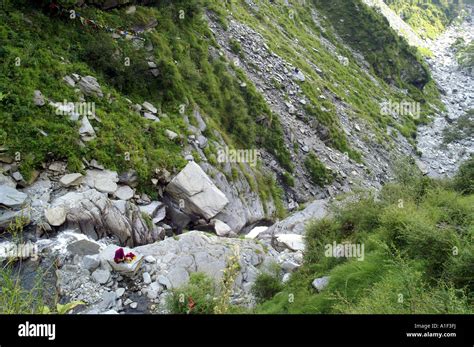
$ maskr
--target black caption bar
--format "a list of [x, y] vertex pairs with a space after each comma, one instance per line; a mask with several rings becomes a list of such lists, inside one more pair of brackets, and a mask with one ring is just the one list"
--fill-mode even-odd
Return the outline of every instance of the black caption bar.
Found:
[[214, 316], [137, 315], [1, 315], [0, 320], [0, 346], [37, 344], [46, 345], [96, 344], [105, 345], [142, 345], [155, 341], [158, 345], [173, 344], [259, 344], [286, 344], [291, 345], [307, 343], [314, 345], [324, 344], [355, 345], [359, 344], [396, 345], [421, 345], [474, 346], [474, 315], [449, 315], [444, 316], [428, 315], [301, 315], [297, 316], [283, 315], [274, 316], [262, 315], [248, 316], [236, 315]]

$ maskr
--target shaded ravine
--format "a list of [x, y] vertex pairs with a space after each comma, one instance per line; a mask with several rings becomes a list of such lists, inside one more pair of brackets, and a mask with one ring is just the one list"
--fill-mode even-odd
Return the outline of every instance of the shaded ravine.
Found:
[[455, 49], [451, 48], [456, 39], [462, 37], [466, 43], [472, 41], [474, 34], [474, 14], [473, 7], [467, 7], [469, 14], [465, 21], [459, 25], [451, 25], [437, 40], [430, 42], [429, 47], [433, 53], [433, 57], [428, 59], [433, 78], [436, 82], [441, 92], [441, 98], [446, 107], [446, 112], [437, 114], [430, 124], [418, 128], [418, 149], [422, 152], [421, 161], [426, 167], [426, 173], [432, 177], [450, 177], [456, 172], [461, 163], [474, 153], [474, 138], [468, 138], [457, 140], [447, 144], [443, 144], [443, 131], [452, 127], [456, 124], [456, 120], [470, 109], [474, 109], [474, 77], [472, 72], [460, 67], [456, 59]]

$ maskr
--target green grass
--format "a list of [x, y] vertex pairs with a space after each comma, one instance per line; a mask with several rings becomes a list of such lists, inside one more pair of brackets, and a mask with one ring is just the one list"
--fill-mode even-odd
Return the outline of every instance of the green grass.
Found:
[[[6, 147], [10, 155], [21, 154], [20, 170], [27, 179], [33, 169], [50, 160], [67, 160], [69, 171], [80, 171], [83, 159], [95, 159], [108, 168], [119, 172], [134, 168], [138, 173], [140, 181], [139, 190], [153, 194], [150, 178], [156, 168], [165, 168], [171, 172], [178, 172], [186, 163], [182, 155], [182, 141], [170, 141], [163, 132], [167, 129], [186, 136], [187, 131], [182, 112], [189, 117], [196, 105], [200, 108], [209, 126], [205, 135], [211, 139], [215, 138], [214, 131], [219, 132], [230, 147], [255, 149], [263, 147], [270, 151], [287, 171], [293, 170], [290, 155], [284, 144], [282, 127], [253, 85], [240, 70], [224, 59], [211, 54], [216, 45], [206, 23], [202, 18], [203, 4], [199, 1], [184, 1], [164, 2], [152, 7], [137, 6], [136, 14], [126, 16], [124, 8], [105, 12], [93, 7], [81, 9], [81, 15], [112, 27], [129, 28], [146, 24], [154, 17], [159, 23], [154, 31], [142, 34], [146, 45], [154, 46], [151, 52], [136, 47], [131, 41], [113, 38], [108, 33], [79, 25], [79, 21], [50, 14], [46, 8], [36, 7], [26, 0], [8, 4], [8, 12], [1, 11], [0, 38], [2, 42], [0, 53], [2, 63], [0, 78], [0, 145]], [[94, 102], [99, 121], [91, 120], [98, 137], [84, 146], [79, 143], [78, 123], [56, 115], [49, 105], [39, 107], [33, 106], [33, 90], [40, 89], [45, 97], [57, 101], [79, 101], [76, 93], [61, 80], [72, 73], [96, 76], [104, 92], [105, 98], [87, 97], [86, 101]], [[151, 102], [159, 109], [160, 123], [150, 122], [131, 110], [126, 97], [134, 103]], [[147, 56], [153, 56], [160, 74], [157, 79], [148, 72]], [[268, 120], [263, 124], [257, 124], [256, 119], [264, 115]], [[185, 19], [179, 19], [179, 10], [185, 10]], [[215, 162], [211, 147], [208, 160]], [[255, 191], [266, 189], [255, 184]], [[247, 88], [240, 87], [241, 82], [246, 82]], [[17, 56], [22, 62], [16, 67]], [[28, 26], [26, 20], [35, 23]]]
[[[319, 126], [327, 130], [328, 138], [324, 139], [327, 144], [348, 155], [356, 161], [361, 162], [361, 154], [350, 146], [342, 129], [333, 102], [318, 98], [324, 90], [348, 105], [350, 116], [363, 118], [371, 129], [380, 139], [380, 143], [388, 148], [392, 140], [386, 133], [387, 126], [405, 128], [404, 135], [411, 139], [416, 133], [416, 124], [427, 120], [426, 116], [433, 112], [431, 105], [441, 106], [438, 92], [431, 80], [426, 68], [417, 52], [409, 48], [388, 25], [382, 17], [357, 1], [336, 1], [329, 3], [318, 1], [309, 1], [304, 5], [299, 1], [289, 1], [289, 6], [285, 6], [284, 1], [278, 0], [271, 4], [264, 1], [258, 1], [258, 11], [241, 0], [230, 3], [222, 2], [218, 10], [214, 4], [213, 9], [222, 15], [226, 10], [232, 12], [232, 16], [261, 34], [271, 50], [298, 68], [306, 77], [306, 82], [299, 84], [309, 102], [306, 109], [310, 122], [316, 121]], [[388, 99], [395, 101], [412, 98], [421, 103], [422, 115], [418, 122], [411, 117], [403, 117], [398, 125], [391, 117], [380, 114], [380, 101]], [[346, 30], [337, 34], [343, 35], [349, 45], [354, 44], [357, 51], [363, 45], [363, 52], [371, 65], [369, 71], [375, 79], [363, 71], [349, 50], [340, 43], [336, 36], [336, 30]], [[338, 62], [334, 54], [322, 43], [321, 38], [328, 40], [334, 45], [336, 53], [349, 58], [349, 66], [344, 66]], [[385, 80], [385, 76], [392, 76], [393, 82], [409, 90], [409, 97], [392, 89]], [[312, 7], [327, 17], [320, 16], [321, 27], [314, 21], [310, 11]], [[353, 13], [361, 12], [357, 19], [353, 18]], [[321, 68], [322, 74], [318, 74], [314, 66]], [[361, 11], [353, 10], [356, 3]]]
[[445, 29], [446, 27], [454, 18], [458, 14], [460, 9], [459, 5], [445, 1], [428, 0], [386, 0], [385, 2], [406, 22], [423, 38], [434, 39], [438, 37]]
[[[474, 270], [473, 255], [474, 195], [455, 191], [451, 181], [436, 181], [422, 176], [414, 167], [399, 163], [398, 183], [386, 184], [377, 200], [369, 194], [361, 192], [347, 204], [333, 208], [333, 217], [309, 224], [306, 235], [306, 251], [303, 265], [273, 298], [262, 303], [256, 309], [257, 313], [426, 313], [474, 313]], [[325, 245], [334, 243], [364, 244], [364, 257], [362, 261], [354, 258], [327, 257]], [[311, 285], [314, 278], [330, 276], [329, 285], [319, 294]], [[472, 163], [464, 165], [462, 173], [466, 180], [472, 183]]]
[[326, 185], [331, 183], [333, 180], [332, 172], [318, 159], [314, 153], [310, 153], [306, 158], [304, 163], [312, 181], [314, 184], [322, 187]]

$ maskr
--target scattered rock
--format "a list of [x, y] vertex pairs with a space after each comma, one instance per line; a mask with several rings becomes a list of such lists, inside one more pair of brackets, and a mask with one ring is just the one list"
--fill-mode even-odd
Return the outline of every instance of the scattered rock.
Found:
[[118, 298], [122, 297], [125, 292], [125, 288], [119, 288], [115, 291], [117, 298]]
[[143, 275], [143, 280], [144, 284], [148, 285], [149, 284], [151, 283], [151, 277], [149, 273], [148, 272], [144, 272]]
[[45, 210], [45, 217], [48, 223], [52, 226], [60, 226], [65, 223], [66, 219], [66, 210], [62, 207], [53, 207], [55, 208], [50, 208]]
[[98, 283], [101, 284], [106, 284], [109, 280], [111, 276], [111, 275], [110, 271], [101, 269], [96, 269], [92, 274], [93, 279]]
[[330, 277], [329, 276], [325, 276], [320, 278], [315, 279], [312, 283], [312, 286], [320, 292], [321, 291], [325, 288], [326, 288], [329, 282]]
[[293, 251], [304, 251], [305, 247], [304, 241], [302, 235], [294, 234], [278, 234], [280, 235], [276, 235], [276, 240], [279, 246], [285, 248], [289, 249]]
[[115, 191], [115, 195], [118, 199], [123, 200], [128, 200], [132, 199], [134, 195], [134, 190], [127, 186], [121, 186]]
[[36, 106], [41, 106], [45, 105], [45, 101], [44, 97], [41, 92], [42, 91], [36, 90], [35, 89], [34, 94], [33, 101]]
[[23, 177], [20, 172], [16, 171], [17, 172], [12, 173], [12, 178], [16, 181], [18, 182], [23, 181], [24, 178]]
[[87, 116], [84, 115], [82, 118], [81, 122], [81, 126], [79, 130], [80, 135], [84, 137], [94, 138], [96, 135], [95, 131], [88, 119]]
[[178, 134], [170, 130], [166, 129], [165, 131], [165, 135], [171, 140], [172, 140], [172, 141], [178, 137]]
[[144, 108], [153, 114], [156, 114], [158, 112], [157, 108], [150, 103], [145, 101], [142, 105], [143, 107]]
[[228, 236], [231, 231], [231, 228], [225, 223], [217, 219], [212, 219], [214, 220], [210, 221], [214, 223], [214, 229], [217, 235], [221, 237], [223, 237]]
[[97, 269], [100, 265], [100, 261], [98, 259], [97, 255], [86, 255], [82, 257], [81, 265], [82, 267], [90, 272], [92, 272]]
[[73, 173], [65, 175], [60, 179], [60, 182], [63, 186], [68, 187], [72, 186], [76, 186], [82, 183], [83, 179], [83, 175], [79, 173]]
[[131, 169], [127, 171], [122, 173], [118, 176], [119, 180], [119, 183], [121, 183], [129, 186], [133, 188], [135, 188], [138, 184], [138, 175], [136, 171]]
[[98, 82], [97, 83], [97, 79], [91, 76], [86, 76], [81, 78], [78, 84], [78, 86], [83, 93], [88, 96], [92, 96], [103, 97], [103, 93]]

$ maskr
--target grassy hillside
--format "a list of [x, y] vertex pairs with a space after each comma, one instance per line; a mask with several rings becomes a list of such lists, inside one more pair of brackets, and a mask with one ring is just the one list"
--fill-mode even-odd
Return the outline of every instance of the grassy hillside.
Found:
[[[155, 168], [166, 168], [171, 171], [178, 171], [185, 163], [181, 151], [185, 137], [170, 141], [164, 133], [168, 129], [186, 137], [188, 131], [182, 115], [191, 115], [195, 106], [201, 109], [209, 125], [205, 135], [211, 140], [216, 138], [216, 130], [225, 138], [229, 146], [244, 148], [266, 147], [290, 171], [291, 167], [288, 152], [284, 146], [278, 119], [274, 119], [269, 128], [256, 123], [257, 116], [273, 117], [266, 104], [242, 72], [217, 54], [215, 43], [202, 16], [202, 6], [196, 1], [159, 2], [155, 7], [138, 7], [134, 14], [126, 14], [124, 8], [105, 12], [93, 7], [75, 10], [84, 18], [90, 19], [104, 26], [126, 30], [147, 26], [156, 19], [156, 30], [140, 33], [144, 43], [115, 37], [108, 32], [60, 14], [46, 5], [40, 7], [29, 0], [6, 4], [0, 15], [0, 58], [2, 62], [0, 77], [0, 146], [5, 147], [13, 158], [16, 152], [21, 154], [20, 169], [26, 177], [43, 162], [55, 159], [67, 159], [71, 171], [80, 170], [82, 158], [96, 159], [108, 168], [121, 171], [131, 168], [137, 169], [144, 189], [148, 185]], [[40, 90], [47, 100], [79, 102], [77, 93], [62, 80], [73, 73], [96, 76], [101, 86], [105, 97], [87, 97], [85, 101], [94, 102], [98, 120], [90, 120], [97, 133], [96, 139], [84, 145], [79, 142], [78, 123], [57, 115], [49, 105], [38, 107], [33, 104], [33, 90]], [[160, 123], [150, 122], [131, 109], [128, 99], [133, 103], [152, 102], [159, 110]], [[156, 64], [160, 76], [155, 77], [150, 73], [146, 62], [151, 58]], [[211, 144], [206, 153], [211, 157], [216, 149]], [[256, 189], [269, 190], [266, 183]], [[241, 82], [247, 82], [247, 88], [240, 88]]]
[[[293, 167], [289, 146], [285, 142], [281, 124], [241, 68], [224, 58], [203, 16], [207, 10], [214, 12], [224, 26], [233, 18], [253, 28], [264, 37], [270, 49], [301, 70], [308, 80], [300, 86], [307, 100], [306, 113], [328, 128], [327, 144], [361, 162], [361, 155], [349, 142], [339, 120], [342, 111], [351, 119], [362, 118], [368, 123], [378, 144], [389, 150], [395, 145], [386, 128], [395, 127], [414, 144], [417, 126], [433, 112], [432, 104], [440, 106], [437, 91], [419, 58], [389, 27], [382, 17], [357, 0], [332, 2], [327, 6], [322, 2], [315, 0], [304, 6], [298, 1], [256, 1], [253, 7], [243, 0], [224, 2], [209, 0], [146, 2], [154, 6], [137, 6], [136, 12], [128, 14], [126, 6], [104, 11], [99, 8], [104, 2], [92, 2], [98, 6], [76, 8], [73, 1], [59, 1], [65, 8], [72, 9], [102, 26], [127, 30], [138, 30], [142, 41], [118, 38], [102, 28], [90, 25], [50, 7], [51, 1], [34, 2], [23, 0], [6, 2], [0, 13], [0, 58], [2, 62], [0, 78], [0, 144], [12, 158], [19, 153], [21, 172], [27, 177], [44, 162], [57, 159], [67, 159], [70, 171], [80, 171], [83, 159], [96, 159], [111, 170], [124, 171], [131, 168], [137, 169], [143, 190], [150, 188], [150, 178], [156, 168], [165, 168], [176, 173], [185, 163], [181, 153], [189, 132], [183, 116], [193, 122], [192, 112], [196, 107], [201, 110], [209, 125], [204, 135], [212, 141], [222, 136], [229, 146], [241, 148], [263, 148], [272, 153], [285, 170], [287, 181], [291, 183]], [[73, 73], [96, 76], [105, 97], [87, 97], [86, 101], [95, 103], [97, 119], [90, 120], [98, 135], [95, 140], [82, 144], [78, 132], [80, 124], [58, 114], [47, 104], [39, 108], [33, 104], [33, 91], [40, 90], [47, 100], [77, 102], [80, 96], [62, 80]], [[380, 102], [386, 100], [398, 101], [407, 99], [422, 103], [422, 115], [418, 120], [406, 114], [398, 119], [380, 113]], [[158, 107], [159, 124], [145, 119], [132, 109], [132, 105], [148, 101]], [[277, 195], [275, 187], [268, 188], [262, 175], [257, 173], [257, 182], [251, 184], [264, 196]], [[363, 53], [368, 63], [368, 71], [340, 38]], [[207, 159], [214, 164], [217, 150], [211, 141], [205, 151]], [[158, 76], [151, 74], [147, 62], [151, 59], [156, 65]], [[174, 140], [166, 137], [166, 129], [182, 135]], [[331, 99], [321, 98], [322, 90], [331, 95]], [[340, 57], [347, 58], [348, 64], [341, 64]], [[240, 49], [236, 40], [234, 50]]]
[[[252, 6], [242, 0], [214, 4], [208, 8], [218, 13], [223, 24], [232, 17], [249, 26], [263, 36], [271, 50], [301, 70], [309, 81], [300, 85], [310, 102], [305, 111], [329, 128], [331, 138], [329, 144], [342, 152], [347, 152], [355, 159], [360, 159], [357, 152], [350, 146], [341, 128], [336, 108], [333, 102], [318, 98], [323, 90], [333, 94], [336, 99], [349, 106], [347, 112], [351, 118], [362, 118], [369, 123], [380, 144], [389, 147], [392, 140], [386, 131], [388, 125], [400, 130], [404, 136], [412, 140], [415, 135], [417, 124], [426, 120], [426, 115], [433, 113], [432, 104], [441, 107], [438, 93], [420, 57], [401, 40], [396, 33], [391, 30], [383, 17], [357, 0], [324, 2], [320, 1], [311, 1], [304, 5], [298, 0], [282, 1], [254, 1]], [[420, 101], [422, 108], [422, 116], [416, 120], [411, 117], [402, 117], [396, 122], [392, 117], [381, 115], [379, 102], [388, 99], [395, 101], [406, 99]], [[370, 75], [365, 72], [363, 66], [349, 49], [341, 42], [340, 35], [347, 44], [363, 54], [368, 62]], [[391, 87], [390, 84], [409, 90], [408, 96]], [[337, 56], [349, 58], [347, 67], [339, 61]], [[318, 16], [316, 10], [322, 14]]]
[[[359, 195], [359, 200], [335, 209], [334, 217], [313, 224], [308, 227], [306, 238], [307, 247], [304, 264], [284, 287], [272, 292], [267, 280], [265, 287], [275, 297], [262, 303], [256, 311], [261, 313], [474, 313], [474, 232], [473, 158], [461, 168], [455, 180], [451, 182], [436, 181], [422, 176], [409, 166], [400, 166], [398, 183], [387, 184], [377, 198], [365, 193]], [[327, 257], [326, 245], [334, 242], [365, 245], [363, 258]], [[319, 293], [310, 285], [314, 279], [323, 276], [330, 276], [329, 285]]]
[[459, 5], [463, 1], [429, 0], [384, 0], [388, 5], [423, 38], [434, 39], [443, 32], [445, 28], [458, 13], [459, 9]]

